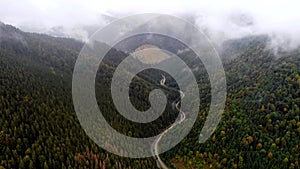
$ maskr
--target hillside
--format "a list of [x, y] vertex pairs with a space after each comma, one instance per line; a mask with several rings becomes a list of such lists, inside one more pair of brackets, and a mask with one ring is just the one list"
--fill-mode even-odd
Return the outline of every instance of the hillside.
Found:
[[[224, 43], [222, 56], [227, 79], [227, 97], [226, 108], [219, 125], [211, 139], [202, 144], [198, 143], [199, 134], [207, 114], [210, 96], [208, 76], [200, 61], [195, 59], [194, 52], [188, 51], [178, 54], [193, 69], [198, 81], [201, 98], [201, 110], [193, 129], [187, 137], [173, 149], [161, 155], [162, 160], [170, 167], [177, 168], [299, 168], [300, 109], [300, 73], [299, 69], [300, 61], [300, 49], [293, 51], [280, 53], [275, 57], [271, 50], [266, 49], [267, 37], [262, 36], [231, 40]], [[129, 168], [157, 168], [155, 158], [133, 159], [116, 156], [100, 148], [88, 138], [79, 124], [73, 107], [71, 90], [72, 80], [72, 73], [76, 59], [84, 43], [72, 39], [51, 37], [46, 35], [23, 32], [10, 25], [0, 24], [0, 155], [0, 168]], [[116, 67], [136, 46], [129, 43], [126, 47], [126, 43], [109, 51], [99, 68], [96, 80], [96, 94], [99, 107], [105, 111], [104, 116], [116, 130], [128, 136], [145, 137], [159, 133], [172, 123], [178, 114], [168, 103], [166, 110], [160, 118], [149, 124], [142, 124], [130, 122], [120, 115], [113, 106], [109, 88], [113, 73]], [[141, 110], [146, 110], [149, 106], [148, 94], [153, 89], [159, 87], [159, 81], [163, 72], [156, 70], [146, 70], [135, 77], [130, 87], [130, 98], [134, 106]], [[166, 87], [162, 89], [168, 94], [169, 104], [179, 95], [173, 89], [178, 87], [175, 82], [170, 76], [166, 75]], [[155, 37], [149, 40], [149, 45], [160, 39], [159, 46], [175, 51], [179, 51], [164, 38]], [[140, 47], [146, 43], [145, 39], [141, 38]]]
[[[299, 119], [300, 73], [299, 69], [300, 61], [300, 50], [282, 53], [276, 56], [274, 55], [272, 50], [266, 50], [266, 41], [257, 39], [244, 39], [231, 41], [229, 44], [242, 44], [246, 41], [253, 43], [245, 48], [240, 48], [232, 59], [225, 58], [224, 65], [227, 78], [227, 99], [225, 111], [218, 127], [211, 139], [203, 144], [197, 144], [197, 135], [200, 131], [206, 116], [205, 111], [200, 112], [200, 116], [190, 135], [171, 153], [166, 153], [165, 160], [170, 159], [168, 164], [178, 168], [200, 168], [198, 167], [211, 168], [299, 168], [299, 148], [300, 126]], [[231, 48], [237, 48], [237, 45]]]

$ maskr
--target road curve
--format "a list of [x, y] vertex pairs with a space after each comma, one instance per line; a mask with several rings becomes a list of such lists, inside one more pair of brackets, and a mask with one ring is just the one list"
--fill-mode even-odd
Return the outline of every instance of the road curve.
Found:
[[166, 78], [163, 74], [162, 76], [162, 79], [160, 81], [160, 85], [164, 86], [165, 84]]
[[[179, 101], [175, 104], [175, 108], [179, 111], [180, 115], [180, 120], [173, 123], [170, 127], [160, 134], [158, 138], [156, 139], [152, 145], [151, 152], [152, 150], [152, 154], [155, 158], [157, 163], [158, 168], [168, 169], [168, 168], [165, 164], [161, 159], [158, 152], [158, 144], [162, 137], [170, 130], [174, 127], [179, 124], [185, 120], [186, 116], [184, 112], [180, 110], [179, 105], [180, 101]], [[160, 85], [165, 85], [166, 78], [163, 74], [162, 76], [162, 80], [160, 81]], [[180, 94], [181, 100], [184, 96], [185, 98], [185, 94], [182, 91], [178, 90]]]

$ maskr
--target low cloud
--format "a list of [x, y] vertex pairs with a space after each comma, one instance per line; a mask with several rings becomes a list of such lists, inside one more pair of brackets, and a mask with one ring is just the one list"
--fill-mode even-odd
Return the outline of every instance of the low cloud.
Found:
[[83, 40], [87, 39], [93, 31], [104, 26], [115, 19], [133, 14], [149, 12], [156, 12], [176, 15], [187, 18], [197, 24], [201, 30], [203, 30], [216, 45], [220, 45], [224, 40], [252, 35], [266, 34], [270, 36], [272, 40], [270, 46], [274, 48], [283, 47], [287, 50], [291, 50], [299, 47], [300, 43], [300, 9], [299, 11], [300, 2], [295, 0], [275, 1], [258, 1], [260, 0], [244, 1], [230, 0], [221, 2], [214, 0], [207, 1], [189, 0], [185, 1], [177, 0], [170, 0], [162, 1], [158, 0], [146, 1], [133, 1], [135, 0], [121, 1], [113, 0], [107, 1], [89, 0], [85, 1], [75, 0], [71, 1], [55, 0], [42, 1], [34, 0], [13, 1], [9, 0], [2, 0], [0, 3], [0, 20], [6, 23], [14, 25], [27, 31], [38, 32], [53, 34], [57, 33], [57, 36], [68, 36]]

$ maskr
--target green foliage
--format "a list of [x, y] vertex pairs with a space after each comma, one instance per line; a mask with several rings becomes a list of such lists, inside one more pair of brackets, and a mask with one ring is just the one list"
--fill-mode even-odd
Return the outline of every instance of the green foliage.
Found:
[[[78, 121], [73, 107], [71, 95], [71, 82], [72, 72], [77, 55], [83, 44], [71, 39], [57, 38], [41, 35], [22, 32], [12, 26], [1, 26], [0, 29], [6, 33], [0, 39], [0, 164], [0, 168], [137, 168], [156, 168], [156, 162], [154, 158], [136, 159], [130, 159], [116, 156], [100, 148], [86, 136]], [[236, 46], [225, 55], [238, 54], [232, 59], [225, 58], [224, 65], [227, 78], [228, 93], [226, 105], [220, 124], [211, 138], [203, 144], [198, 144], [198, 138], [209, 109], [210, 99], [209, 79], [202, 64], [196, 73], [201, 95], [201, 110], [195, 125], [189, 135], [178, 145], [170, 151], [165, 153], [160, 157], [171, 167], [186, 168], [299, 168], [300, 104], [300, 90], [299, 51], [287, 53], [282, 53], [283, 57], [279, 58], [274, 57], [271, 52], [265, 49], [266, 37], [256, 40], [243, 39], [243, 43], [232, 42], [228, 44]], [[162, 88], [168, 95], [169, 103], [165, 112], [160, 118], [149, 124], [139, 124], [128, 121], [115, 110], [110, 94], [110, 81], [116, 66], [127, 55], [122, 52], [112, 49], [109, 54], [110, 60], [106, 59], [99, 69], [96, 80], [96, 94], [99, 106], [104, 113], [106, 120], [118, 131], [129, 136], [142, 137], [155, 135], [163, 130], [173, 122], [178, 114], [172, 108], [170, 103], [178, 97], [177, 87], [174, 81], [167, 74], [167, 87]], [[135, 107], [140, 110], [146, 110], [149, 106], [148, 96], [150, 91], [157, 87], [162, 71], [147, 70], [141, 73], [133, 79], [130, 89], [130, 98]], [[190, 67], [195, 63], [192, 53], [188, 52], [181, 55]]]
[[[266, 50], [264, 42], [257, 42], [239, 54], [233, 59], [224, 61], [224, 65], [227, 77], [227, 87], [228, 96], [225, 110], [218, 128], [209, 140], [202, 144], [197, 143], [197, 135], [201, 129], [207, 113], [206, 109], [199, 113], [199, 117], [193, 129], [186, 139], [181, 142], [174, 150], [168, 152], [164, 155], [165, 159], [178, 159], [183, 158], [182, 165], [195, 158], [204, 165], [204, 168], [280, 168], [299, 167], [299, 137], [300, 139], [299, 125], [300, 89], [298, 83], [299, 76], [300, 54], [299, 50], [287, 53], [279, 53], [281, 57], [277, 56], [273, 56], [272, 51]], [[180, 166], [173, 160], [168, 164], [176, 167]], [[211, 158], [209, 154], [214, 154], [218, 153], [218, 159]], [[193, 154], [189, 154], [190, 150], [194, 152], [198, 151], [202, 155]]]

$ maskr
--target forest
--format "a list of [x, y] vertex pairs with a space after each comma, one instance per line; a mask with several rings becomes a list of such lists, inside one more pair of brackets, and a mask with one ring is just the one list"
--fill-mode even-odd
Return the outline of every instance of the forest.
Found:
[[[216, 130], [209, 140], [202, 144], [198, 142], [200, 132], [206, 118], [210, 102], [209, 81], [205, 68], [200, 61], [194, 61], [195, 56], [193, 52], [188, 51], [179, 55], [190, 66], [200, 67], [196, 72], [201, 98], [201, 108], [195, 124], [188, 136], [183, 139], [181, 143], [169, 151], [160, 155], [163, 161], [171, 168], [189, 169], [200, 168], [299, 168], [300, 142], [300, 121], [299, 117], [300, 109], [300, 49], [289, 51], [281, 51], [276, 54], [267, 47], [268, 37], [263, 36], [248, 37], [229, 41], [224, 44], [224, 50], [221, 54], [224, 67], [226, 73], [227, 91], [226, 106], [220, 123]], [[117, 156], [99, 147], [85, 133], [77, 119], [72, 100], [72, 72], [78, 55], [84, 44], [73, 39], [52, 37], [47, 35], [24, 32], [10, 25], [0, 25], [0, 50], [0, 169], [18, 168], [22, 169], [75, 168], [112, 168], [119, 169], [128, 168], [132, 169], [139, 168], [147, 169], [152, 168], [157, 168], [156, 160], [152, 157], [139, 159], [134, 159]], [[168, 105], [162, 116], [153, 122], [146, 125], [132, 122], [121, 116], [114, 107], [109, 90], [112, 76], [118, 63], [128, 55], [125, 51], [112, 48], [99, 68], [96, 80], [96, 94], [99, 107], [105, 112], [104, 116], [112, 127], [124, 135], [138, 137], [146, 137], [158, 134], [172, 124], [179, 113], [171, 108], [171, 103], [178, 97], [177, 86], [171, 76], [166, 76], [166, 87], [160, 87], [159, 82], [162, 72], [158, 70], [146, 70], [135, 77], [130, 87], [130, 98], [134, 106], [140, 110], [147, 110], [149, 106], [148, 96], [150, 91], [156, 88], [162, 88], [168, 95]], [[167, 41], [161, 40], [161, 46], [171, 44]]]

